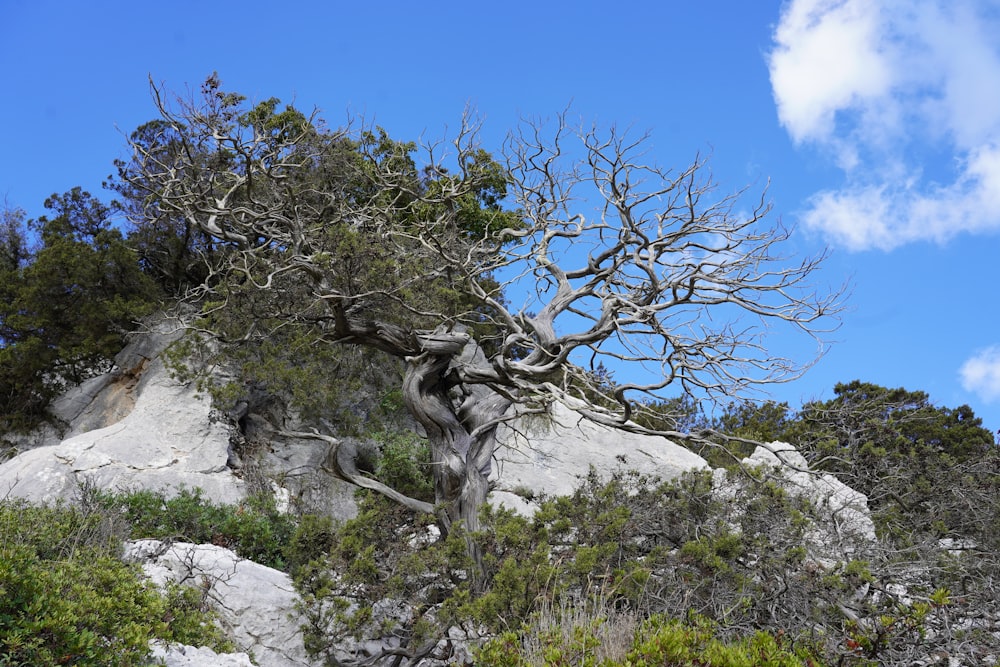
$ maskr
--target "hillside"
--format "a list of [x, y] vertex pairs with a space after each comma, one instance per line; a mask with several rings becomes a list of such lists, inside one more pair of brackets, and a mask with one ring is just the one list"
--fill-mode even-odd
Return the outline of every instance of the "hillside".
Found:
[[[199, 519], [170, 530], [131, 514], [124, 560], [140, 564], [154, 583], [201, 581], [203, 598], [236, 648], [261, 665], [320, 664], [333, 658], [340, 663], [455, 665], [485, 646], [475, 664], [578, 664], [652, 649], [613, 645], [619, 632], [646, 638], [671, 637], [678, 651], [765, 652], [775, 664], [818, 664], [837, 655], [848, 664], [931, 664], [946, 651], [954, 664], [987, 664], [996, 642], [989, 609], [991, 556], [970, 542], [915, 543], [893, 555], [889, 535], [876, 536], [866, 498], [828, 474], [810, 473], [808, 461], [786, 444], [760, 448], [738, 468], [711, 471], [704, 459], [657, 437], [627, 434], [589, 423], [565, 408], [510, 424], [503, 433], [494, 471], [492, 503], [514, 509], [488, 512], [477, 540], [489, 564], [488, 580], [474, 584], [463, 572], [461, 534], [442, 539], [432, 522], [372, 493], [357, 497], [329, 460], [329, 443], [280, 435], [307, 428], [269, 400], [238, 418], [212, 409], [211, 399], [171, 376], [161, 355], [177, 334], [162, 320], [152, 331], [133, 337], [111, 371], [74, 388], [54, 403], [66, 437], [26, 438], [35, 445], [0, 466], [0, 484], [9, 489], [6, 502], [94, 502], [94, 490], [121, 495], [148, 492], [167, 501], [162, 507], [209, 519], [211, 506], [243, 506], [245, 529], [209, 527], [210, 545], [187, 543]], [[345, 437], [375, 460], [370, 473], [403, 489], [422, 484], [420, 435], [400, 430], [372, 439]], [[171, 649], [166, 664], [223, 664], [215, 652]], [[251, 548], [273, 554], [267, 568], [245, 559]], [[657, 625], [653, 613], [673, 616], [691, 626]], [[279, 540], [272, 552], [262, 548], [269, 539]], [[770, 469], [763, 477], [745, 473]]]

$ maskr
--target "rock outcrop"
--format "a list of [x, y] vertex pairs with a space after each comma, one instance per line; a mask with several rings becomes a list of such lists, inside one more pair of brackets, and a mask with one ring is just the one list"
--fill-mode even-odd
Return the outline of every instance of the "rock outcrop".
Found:
[[220, 654], [206, 647], [195, 647], [180, 645], [165, 645], [156, 641], [152, 646], [151, 665], [166, 667], [255, 667], [248, 655], [244, 653]]
[[[52, 410], [67, 427], [62, 441], [49, 432], [32, 440], [37, 445], [0, 465], [0, 492], [42, 503], [75, 496], [83, 481], [107, 489], [148, 489], [172, 494], [181, 487], [202, 489], [206, 498], [218, 503], [236, 503], [247, 495], [247, 482], [242, 463], [233, 451], [233, 424], [213, 412], [210, 399], [172, 377], [160, 355], [179, 335], [168, 320], [135, 337], [115, 360], [115, 370], [84, 383], [57, 400]], [[558, 403], [545, 418], [535, 417], [500, 427], [493, 480], [496, 486], [490, 501], [530, 514], [535, 506], [525, 496], [570, 494], [593, 468], [609, 476], [616, 469], [639, 469], [668, 479], [689, 470], [707, 468], [705, 459], [665, 439], [624, 432], [588, 421]], [[354, 487], [323, 470], [326, 450], [315, 441], [283, 438], [272, 446], [265, 441], [256, 453], [256, 482], [269, 482], [282, 498], [293, 500], [310, 511], [321, 511], [341, 520], [355, 516]], [[268, 428], [253, 426], [257, 433], [266, 433]]]
[[161, 586], [169, 582], [192, 584], [200, 588], [209, 607], [217, 613], [221, 624], [241, 652], [252, 655], [258, 667], [281, 667], [310, 666], [316, 664], [308, 658], [299, 629], [301, 623], [296, 610], [297, 594], [290, 578], [287, 574], [241, 558], [229, 550], [219, 546], [182, 543], [166, 543], [155, 540], [140, 540], [126, 544], [124, 560], [139, 563], [153, 582]]
[[105, 489], [150, 489], [171, 493], [182, 487], [202, 489], [207, 497], [221, 503], [234, 503], [245, 497], [245, 484], [229, 465], [230, 430], [227, 424], [213, 418], [209, 397], [200, 396], [194, 386], [173, 379], [159, 356], [176, 335], [166, 321], [150, 333], [134, 337], [130, 345], [118, 355], [114, 372], [94, 378], [73, 390], [54, 404], [54, 413], [68, 424], [68, 437], [57, 444], [42, 445], [22, 453], [0, 466], [0, 494], [43, 502], [74, 496], [83, 482]]
[[845, 549], [850, 550], [850, 544], [859, 541], [873, 542], [876, 538], [875, 527], [870, 515], [867, 496], [851, 488], [831, 474], [811, 471], [805, 457], [790, 444], [781, 442], [773, 442], [766, 446], [758, 446], [749, 458], [744, 459], [743, 464], [748, 467], [769, 466], [780, 470], [786, 488], [810, 501], [820, 514], [828, 519], [831, 525], [831, 533], [843, 542]]
[[496, 465], [493, 477], [495, 488], [490, 498], [491, 502], [525, 514], [533, 513], [535, 506], [529, 497], [542, 494], [553, 496], [571, 494], [594, 468], [601, 476], [608, 477], [616, 470], [639, 470], [669, 480], [685, 472], [709, 468], [707, 462], [695, 453], [663, 438], [621, 431], [585, 419], [564, 405], [554, 404], [547, 416], [531, 418], [498, 428], [499, 446], [495, 455]]

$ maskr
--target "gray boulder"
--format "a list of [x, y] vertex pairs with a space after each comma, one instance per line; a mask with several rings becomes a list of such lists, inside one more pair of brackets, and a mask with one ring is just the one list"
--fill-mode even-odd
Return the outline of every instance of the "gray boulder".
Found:
[[241, 558], [228, 549], [211, 545], [198, 545], [186, 543], [166, 543], [156, 540], [141, 540], [127, 543], [123, 558], [128, 562], [139, 563], [148, 577], [160, 587], [169, 582], [189, 583], [200, 587], [210, 608], [217, 613], [223, 629], [233, 640], [239, 650], [252, 656], [259, 667], [288, 667], [317, 665], [307, 656], [299, 628], [302, 622], [296, 609], [298, 598], [291, 580], [287, 574]]
[[587, 476], [592, 468], [605, 478], [617, 470], [636, 470], [670, 479], [689, 471], [709, 468], [707, 462], [695, 453], [661, 437], [632, 433], [611, 428], [586, 419], [564, 405], [555, 403], [545, 417], [528, 417], [499, 428], [495, 470], [492, 477], [496, 487], [490, 498], [492, 502], [526, 514], [533, 513], [535, 506], [530, 499], [534, 494], [559, 495], [571, 494]]
[[[809, 525], [803, 537], [811, 561], [817, 565], [826, 567], [865, 554], [875, 543], [876, 535], [866, 496], [848, 486], [832, 475], [811, 470], [804, 456], [788, 443], [774, 442], [757, 447], [751, 456], [743, 459], [742, 466], [749, 471], [763, 469], [771, 480], [778, 481], [789, 494], [805, 499], [813, 509]], [[724, 469], [713, 470], [715, 494], [723, 500], [733, 500], [737, 494], [739, 479], [731, 478]]]
[[[181, 487], [200, 487], [207, 497], [219, 503], [234, 503], [245, 497], [245, 483], [228, 467], [230, 430], [226, 424], [213, 419], [209, 398], [198, 395], [194, 387], [173, 379], [158, 357], [143, 363], [135, 376], [128, 375], [103, 380], [102, 390], [91, 394], [89, 390], [102, 384], [102, 378], [96, 378], [84, 388], [91, 400], [75, 403], [76, 418], [71, 424], [71, 436], [58, 444], [38, 447], [22, 453], [0, 466], [0, 492], [42, 503], [73, 497], [83, 481], [105, 489], [144, 488], [172, 493]], [[105, 422], [111, 423], [89, 430], [85, 429]]]
[[167, 667], [254, 667], [250, 658], [246, 653], [220, 654], [206, 647], [194, 647], [182, 645], [166, 645], [157, 641], [151, 647], [152, 664]]

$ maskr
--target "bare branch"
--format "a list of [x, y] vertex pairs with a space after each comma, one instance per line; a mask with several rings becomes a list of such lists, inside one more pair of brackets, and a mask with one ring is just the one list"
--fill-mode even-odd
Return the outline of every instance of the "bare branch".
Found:
[[297, 431], [282, 431], [277, 434], [285, 437], [320, 440], [327, 443], [330, 448], [325, 459], [331, 467], [331, 471], [340, 478], [357, 486], [375, 491], [408, 508], [418, 512], [433, 513], [434, 508], [432, 504], [409, 497], [402, 494], [382, 483], [360, 474], [355, 465], [356, 452], [348, 452], [338, 439], [314, 430], [309, 432]]

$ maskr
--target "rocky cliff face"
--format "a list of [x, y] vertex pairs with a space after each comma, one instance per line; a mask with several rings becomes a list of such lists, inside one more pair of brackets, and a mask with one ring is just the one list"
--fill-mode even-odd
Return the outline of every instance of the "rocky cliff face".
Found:
[[236, 502], [245, 496], [245, 484], [229, 465], [230, 427], [214, 417], [208, 398], [198, 395], [194, 387], [172, 379], [160, 356], [177, 335], [166, 322], [147, 334], [135, 337], [117, 358], [114, 372], [94, 378], [56, 401], [54, 412], [65, 424], [65, 436], [60, 440], [50, 433], [33, 447], [0, 466], [0, 488], [10, 496], [45, 502], [74, 496], [82, 482], [90, 483], [104, 489], [147, 489], [170, 492], [182, 487], [198, 487], [217, 502]]

